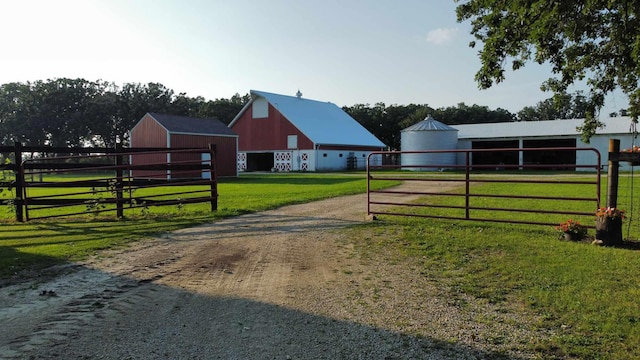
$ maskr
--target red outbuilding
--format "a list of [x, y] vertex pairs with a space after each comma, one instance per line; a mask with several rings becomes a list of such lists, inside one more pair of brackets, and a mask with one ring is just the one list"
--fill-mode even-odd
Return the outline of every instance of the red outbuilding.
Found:
[[[220, 177], [230, 177], [237, 176], [237, 168], [236, 164], [238, 140], [238, 134], [217, 119], [208, 119], [153, 113], [148, 113], [130, 130], [130, 148], [160, 148], [183, 149], [208, 149], [210, 144], [215, 145], [216, 152], [216, 175]], [[208, 160], [208, 153], [200, 154], [168, 154], [140, 155], [132, 156], [131, 161], [133, 165], [157, 163], [165, 163], [191, 161]], [[166, 178], [205, 177], [209, 174], [197, 172], [172, 173], [168, 171], [164, 172], [137, 171], [131, 174], [135, 177], [159, 177]]]

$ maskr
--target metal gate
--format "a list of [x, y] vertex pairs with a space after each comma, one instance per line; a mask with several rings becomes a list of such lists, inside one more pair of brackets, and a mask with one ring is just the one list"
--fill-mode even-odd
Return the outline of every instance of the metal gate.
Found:
[[[506, 149], [477, 149], [389, 152], [375, 152], [370, 154], [367, 169], [367, 211], [369, 215], [414, 216], [418, 217], [543, 225], [556, 225], [568, 216], [592, 219], [601, 202], [601, 156], [598, 150], [593, 148], [510, 148]], [[491, 164], [472, 164], [473, 154], [496, 152], [516, 152], [516, 158], [523, 159], [522, 152], [561, 152], [590, 153], [589, 156], [577, 156], [577, 158], [593, 158], [592, 163], [567, 164], [547, 162], [543, 163]], [[412, 156], [411, 165], [375, 165], [369, 160], [376, 155], [389, 156]], [[398, 181], [424, 185], [413, 186], [410, 190], [384, 189], [384, 184]], [[562, 189], [576, 186], [584, 187], [584, 196], [573, 196], [563, 195]], [[434, 163], [432, 159], [442, 159], [443, 154], [452, 154], [458, 159], [457, 163]], [[509, 206], [491, 206], [497, 200], [509, 199]], [[407, 201], [400, 195], [413, 195], [421, 201]], [[484, 190], [478, 184], [491, 185], [493, 190]], [[441, 191], [445, 184], [447, 188], [455, 188], [451, 191]], [[422, 157], [426, 157], [424, 162], [415, 162]], [[517, 218], [508, 216], [518, 212]], [[434, 183], [440, 188], [434, 190]]]

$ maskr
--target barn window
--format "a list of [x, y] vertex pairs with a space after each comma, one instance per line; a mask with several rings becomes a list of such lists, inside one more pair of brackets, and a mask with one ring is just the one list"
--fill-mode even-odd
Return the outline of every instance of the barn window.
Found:
[[323, 153], [323, 157], [327, 157], [327, 153]]
[[298, 147], [297, 140], [298, 140], [297, 135], [288, 135], [287, 138], [287, 145], [288, 149], [295, 149]]
[[252, 116], [254, 119], [261, 118], [268, 118], [268, 103], [266, 99], [260, 97], [255, 99], [252, 105]]
[[340, 152], [339, 157], [343, 157], [343, 154], [341, 153]]

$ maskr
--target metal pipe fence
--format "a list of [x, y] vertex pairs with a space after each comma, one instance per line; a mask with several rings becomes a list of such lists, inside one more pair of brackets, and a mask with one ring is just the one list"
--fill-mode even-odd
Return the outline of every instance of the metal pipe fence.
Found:
[[[554, 226], [570, 217], [581, 219], [584, 225], [591, 228], [595, 212], [601, 205], [601, 156], [597, 149], [591, 148], [540, 148], [476, 149], [382, 152], [371, 153], [369, 157], [376, 156], [412, 157], [410, 162], [393, 165], [374, 165], [368, 162], [367, 173], [367, 211], [369, 215], [411, 216], [416, 217]], [[590, 152], [592, 156], [581, 157], [596, 159], [591, 163], [555, 163], [551, 161], [541, 164], [515, 164], [493, 163], [474, 164], [472, 160], [476, 154], [491, 152], [518, 152], [544, 152], [550, 154]], [[408, 190], [390, 188], [380, 189], [379, 185], [390, 181], [412, 183]], [[465, 160], [461, 163], [435, 161], [444, 154]], [[409, 201], [397, 195], [413, 195], [414, 200]], [[574, 196], [576, 186], [580, 196]]]

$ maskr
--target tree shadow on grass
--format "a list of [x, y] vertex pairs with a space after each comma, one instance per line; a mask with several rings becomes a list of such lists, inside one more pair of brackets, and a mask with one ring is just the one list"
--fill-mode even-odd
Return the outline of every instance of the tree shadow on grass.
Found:
[[[440, 338], [414, 336], [354, 322], [309, 313], [279, 305], [242, 298], [210, 296], [156, 283], [158, 278], [142, 280], [108, 274], [97, 270], [78, 266], [73, 273], [52, 281], [28, 286], [23, 284], [0, 288], [0, 319], [4, 324], [9, 318], [14, 327], [9, 331], [0, 331], [0, 351], [6, 358], [71, 359], [99, 358], [104, 359], [395, 359], [519, 359], [524, 357], [489, 351], [449, 341], [446, 333]], [[7, 297], [17, 301], [7, 302]]]
[[27, 276], [36, 276], [40, 270], [62, 262], [59, 258], [44, 255], [27, 253], [16, 250], [14, 247], [4, 246], [0, 246], [0, 286], [5, 284]]

